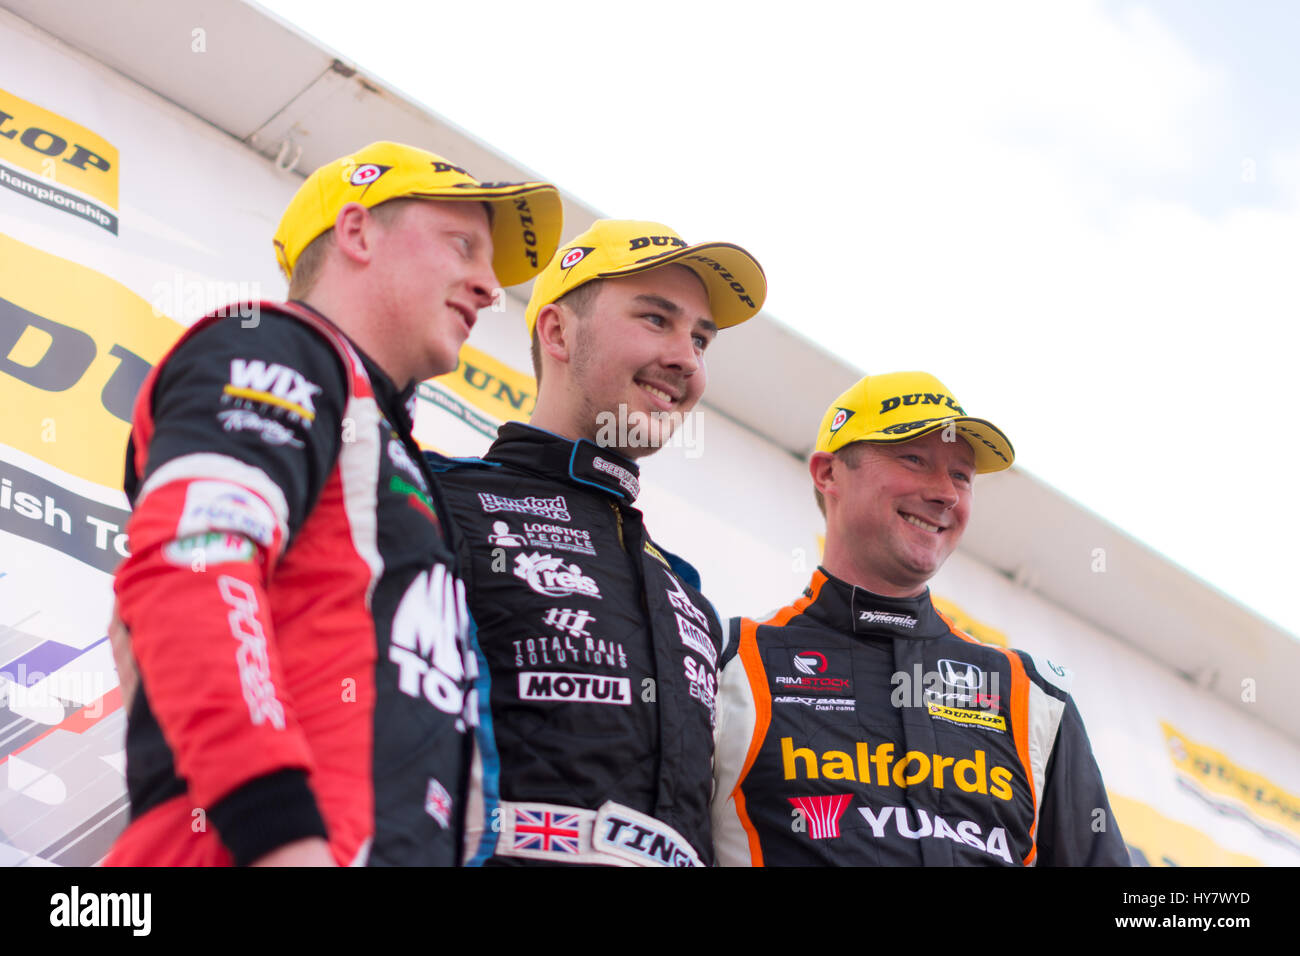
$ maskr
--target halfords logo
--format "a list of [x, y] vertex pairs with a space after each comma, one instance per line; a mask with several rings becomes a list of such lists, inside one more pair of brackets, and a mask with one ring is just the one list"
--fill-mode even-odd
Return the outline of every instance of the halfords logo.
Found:
[[807, 796], [787, 799], [800, 811], [809, 826], [809, 834], [812, 839], [827, 839], [840, 837], [839, 821], [852, 800], [852, 794], [838, 794], [831, 796]]
[[601, 595], [595, 580], [585, 575], [577, 564], [564, 565], [562, 559], [536, 553], [516, 555], [514, 575], [527, 582], [534, 591], [552, 597], [564, 597], [577, 593], [600, 600]]
[[866, 610], [860, 612], [859, 619], [860, 623], [885, 624], [910, 629], [915, 627], [918, 622], [914, 616], [908, 614], [884, 611]]
[[1005, 829], [999, 826], [990, 830], [986, 839], [982, 837], [980, 825], [968, 820], [958, 821], [955, 828], [937, 813], [932, 816], [924, 809], [916, 808], [917, 825], [913, 828], [909, 819], [909, 809], [899, 806], [888, 806], [874, 812], [868, 808], [858, 808], [867, 822], [875, 839], [885, 839], [887, 826], [892, 816], [896, 835], [911, 840], [920, 840], [925, 838], [944, 839], [988, 853], [1010, 864], [1014, 863], [1009, 852]]
[[942, 791], [950, 782], [963, 792], [984, 794], [1010, 801], [1013, 795], [1013, 771], [1001, 765], [988, 769], [986, 751], [977, 748], [971, 758], [958, 758], [910, 750], [897, 758], [892, 743], [881, 743], [873, 749], [867, 741], [856, 742], [854, 755], [844, 751], [830, 750], [819, 753], [807, 747], [794, 748], [792, 737], [782, 737], [781, 742], [783, 773], [785, 779], [826, 779], [855, 780], [868, 785], [901, 787], [928, 786]]
[[629, 678], [591, 676], [559, 672], [521, 672], [518, 676], [518, 691], [520, 700], [533, 701], [558, 701], [626, 705], [631, 703]]
[[504, 511], [533, 515], [553, 520], [570, 521], [571, 517], [564, 496], [559, 496], [550, 499], [534, 497], [529, 497], [521, 499], [505, 497], [479, 492], [482, 510], [489, 513]]

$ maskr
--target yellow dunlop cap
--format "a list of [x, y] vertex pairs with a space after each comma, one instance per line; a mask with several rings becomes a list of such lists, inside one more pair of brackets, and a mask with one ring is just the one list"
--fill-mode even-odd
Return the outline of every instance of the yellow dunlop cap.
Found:
[[602, 220], [558, 250], [536, 281], [525, 314], [530, 338], [542, 308], [589, 281], [639, 273], [670, 264], [686, 266], [700, 276], [708, 292], [713, 320], [720, 329], [736, 325], [756, 315], [764, 303], [768, 286], [761, 265], [746, 250], [734, 244], [717, 242], [689, 245], [673, 229], [654, 221]]
[[376, 142], [317, 169], [307, 178], [287, 206], [273, 239], [279, 266], [289, 278], [300, 254], [314, 239], [333, 227], [340, 208], [353, 201], [370, 208], [392, 199], [408, 197], [448, 201], [475, 201], [492, 205], [493, 269], [504, 287], [528, 281], [551, 259], [562, 234], [563, 218], [561, 201], [556, 187], [543, 183], [480, 182], [463, 169], [437, 155], [415, 147], [391, 142]]
[[864, 377], [834, 401], [824, 415], [817, 434], [816, 451], [833, 452], [855, 441], [890, 443], [905, 442], [952, 424], [973, 448], [977, 473], [996, 472], [1010, 467], [1014, 460], [1014, 449], [1006, 435], [990, 422], [968, 416], [951, 392], [935, 377], [923, 372], [899, 372]]

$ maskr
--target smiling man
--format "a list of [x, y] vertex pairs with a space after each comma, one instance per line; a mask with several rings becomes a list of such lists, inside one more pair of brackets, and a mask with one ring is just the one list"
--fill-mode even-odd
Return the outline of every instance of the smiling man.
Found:
[[469, 624], [426, 467], [411, 433], [414, 387], [422, 379], [453, 370], [466, 335], [498, 287], [531, 279], [554, 250], [563, 224], [557, 191], [542, 183], [481, 183], [442, 157], [402, 144], [379, 142], [320, 167], [289, 201], [273, 241], [289, 285], [289, 303], [260, 303], [252, 324], [227, 311], [197, 321], [153, 370], [137, 399], [127, 459], [131, 555], [116, 572], [115, 588], [129, 637], [115, 626], [114, 647], [128, 697], [135, 656], [140, 682], [128, 706], [127, 766], [132, 821], [104, 861], [110, 865], [348, 864], [454, 864], [461, 856], [461, 828], [468, 778], [466, 735], [477, 721]]
[[720, 685], [714, 828], [718, 859], [726, 865], [1130, 865], [1077, 709], [1068, 693], [1068, 670], [1026, 653], [983, 644], [957, 630], [931, 603], [927, 583], [959, 544], [971, 515], [975, 475], [1010, 468], [1015, 451], [996, 425], [967, 415], [950, 391], [928, 373], [908, 372], [865, 377], [836, 400], [823, 416], [809, 470], [827, 523], [823, 563], [800, 599], [762, 622], [735, 618]]
[[537, 280], [526, 313], [540, 389], [531, 424], [506, 423], [483, 460], [451, 461], [430, 456], [458, 536], [457, 550], [484, 663], [480, 694], [491, 701], [491, 723], [483, 727], [480, 772], [484, 799], [475, 861], [497, 864], [702, 865], [712, 861], [709, 813], [716, 677], [723, 630], [691, 566], [655, 546], [634, 503], [640, 490], [637, 459], [660, 448], [705, 391], [705, 354], [718, 332], [756, 315], [767, 291], [761, 267], [745, 250], [726, 243], [689, 244], [662, 223], [602, 220], [562, 248]]

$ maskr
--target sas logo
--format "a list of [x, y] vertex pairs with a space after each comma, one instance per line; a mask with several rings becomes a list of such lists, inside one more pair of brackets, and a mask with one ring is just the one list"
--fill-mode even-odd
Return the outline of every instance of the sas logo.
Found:
[[0, 186], [100, 227], [114, 235], [118, 235], [118, 150], [97, 134], [67, 119], [0, 89]]
[[230, 382], [223, 387], [223, 393], [234, 399], [278, 407], [297, 415], [308, 428], [315, 417], [314, 397], [323, 390], [293, 368], [257, 360], [232, 359], [230, 366]]
[[792, 659], [793, 664], [796, 670], [805, 675], [811, 675], [824, 673], [828, 665], [825, 655], [815, 651], [797, 652]]
[[579, 263], [589, 254], [594, 251], [594, 247], [573, 247], [566, 251], [560, 261], [559, 266], [561, 269], [567, 271]]
[[577, 564], [565, 565], [562, 559], [534, 552], [530, 554], [520, 554], [516, 556], [514, 574], [526, 582], [535, 592], [551, 597], [566, 597], [576, 593], [597, 599], [602, 598], [596, 581], [585, 575]]
[[393, 167], [370, 163], [360, 165], [353, 169], [348, 179], [349, 184], [355, 186], [368, 186], [374, 183], [381, 176]]
[[854, 411], [837, 406], [836, 413], [831, 422], [829, 429], [830, 434], [834, 434], [847, 423], [847, 422], [855, 413]]
[[809, 834], [812, 839], [830, 839], [840, 837], [839, 821], [852, 801], [852, 794], [829, 795], [788, 798], [790, 803], [797, 809], [809, 826]]

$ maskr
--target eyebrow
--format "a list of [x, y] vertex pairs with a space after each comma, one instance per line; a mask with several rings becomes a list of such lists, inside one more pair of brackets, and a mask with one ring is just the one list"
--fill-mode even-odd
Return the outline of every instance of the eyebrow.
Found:
[[[673, 315], [678, 315], [684, 312], [682, 308], [667, 298], [651, 293], [642, 293], [635, 296], [635, 301], [652, 306]], [[715, 334], [719, 331], [716, 323], [706, 318], [701, 317], [696, 320], [696, 328]]]

